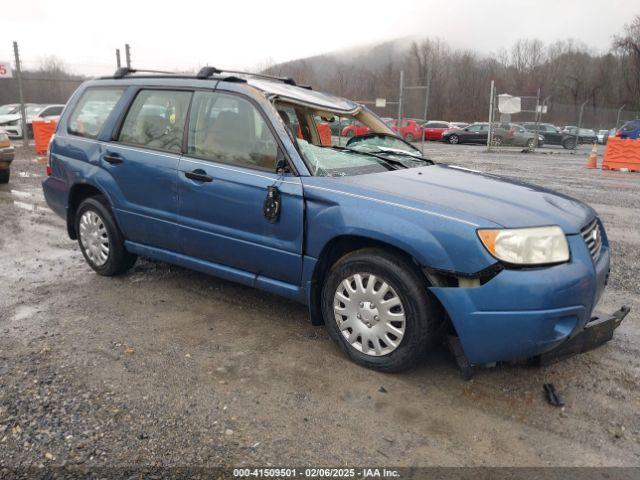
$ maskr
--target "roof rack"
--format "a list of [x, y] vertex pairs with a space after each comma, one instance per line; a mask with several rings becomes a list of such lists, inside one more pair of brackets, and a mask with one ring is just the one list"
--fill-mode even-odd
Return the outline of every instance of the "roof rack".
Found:
[[[281, 77], [259, 73], [255, 73], [233, 70], [222, 70], [211, 66], [201, 67], [199, 72], [195, 75], [197, 79], [207, 79], [214, 75], [223, 74], [230, 74], [230, 76], [225, 78], [226, 81], [243, 82], [247, 80], [234, 75], [242, 75], [271, 80], [279, 81], [292, 86], [297, 86], [305, 89], [312, 90], [312, 87], [308, 85], [298, 85], [292, 77]], [[165, 75], [191, 77], [190, 75], [174, 72], [156, 70], [142, 69], [135, 69], [127, 67], [122, 67], [117, 69], [112, 78], [117, 79], [121, 79], [131, 74], [140, 73], [148, 73]]]
[[122, 67], [117, 69], [113, 76], [114, 79], [120, 79], [130, 74], [141, 72], [139, 73], [152, 73], [159, 74], [176, 75], [176, 73], [174, 72], [163, 71], [142, 69], [135, 69], [127, 67]]
[[288, 85], [297, 86], [297, 85], [294, 79], [290, 77], [283, 77], [275, 76], [259, 73], [255, 73], [232, 70], [221, 70], [215, 67], [207, 66], [200, 69], [196, 76], [197, 78], [201, 79], [205, 79], [211, 77], [212, 75], [224, 73], [245, 75], [260, 78], [280, 81]]

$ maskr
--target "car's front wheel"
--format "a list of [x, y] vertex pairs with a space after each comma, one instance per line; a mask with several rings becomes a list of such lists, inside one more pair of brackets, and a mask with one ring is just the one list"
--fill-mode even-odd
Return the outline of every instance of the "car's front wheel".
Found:
[[448, 137], [448, 143], [453, 144], [458, 144], [459, 142], [459, 138], [457, 135], [453, 134]]
[[416, 267], [400, 255], [379, 249], [363, 249], [346, 255], [333, 265], [324, 282], [322, 293], [322, 309], [324, 321], [330, 335], [347, 355], [357, 363], [366, 367], [389, 372], [405, 370], [415, 365], [434, 342], [437, 327], [441, 320], [434, 302], [428, 296], [424, 281]]
[[79, 246], [86, 261], [93, 270], [104, 276], [113, 276], [124, 272], [131, 268], [136, 260], [136, 256], [128, 252], [124, 245], [124, 238], [117, 225], [114, 218], [103, 197], [90, 197], [81, 202], [76, 213], [76, 229]]

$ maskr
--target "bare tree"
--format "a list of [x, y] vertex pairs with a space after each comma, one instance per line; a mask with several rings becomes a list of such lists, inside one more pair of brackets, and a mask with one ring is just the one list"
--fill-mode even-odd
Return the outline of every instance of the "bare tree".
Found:
[[640, 15], [636, 15], [631, 23], [625, 26], [623, 35], [614, 37], [613, 47], [621, 55], [622, 59], [621, 65], [623, 70], [625, 83], [630, 97], [628, 102], [636, 107], [640, 107]]

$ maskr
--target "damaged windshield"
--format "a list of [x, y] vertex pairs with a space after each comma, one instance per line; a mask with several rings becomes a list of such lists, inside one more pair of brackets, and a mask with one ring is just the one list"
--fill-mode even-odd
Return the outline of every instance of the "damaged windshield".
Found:
[[314, 176], [341, 176], [367, 174], [434, 164], [430, 160], [424, 159], [419, 150], [395, 135], [384, 122], [366, 109], [351, 114], [337, 114], [333, 112], [318, 111], [308, 107], [278, 102], [275, 106], [292, 139], [297, 145], [300, 153]]

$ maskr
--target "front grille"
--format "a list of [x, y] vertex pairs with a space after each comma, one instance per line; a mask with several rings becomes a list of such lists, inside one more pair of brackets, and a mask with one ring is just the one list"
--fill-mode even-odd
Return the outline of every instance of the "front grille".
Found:
[[597, 218], [581, 230], [581, 234], [585, 241], [588, 249], [594, 261], [595, 261], [599, 258], [602, 246], [602, 234], [600, 229], [600, 225]]

